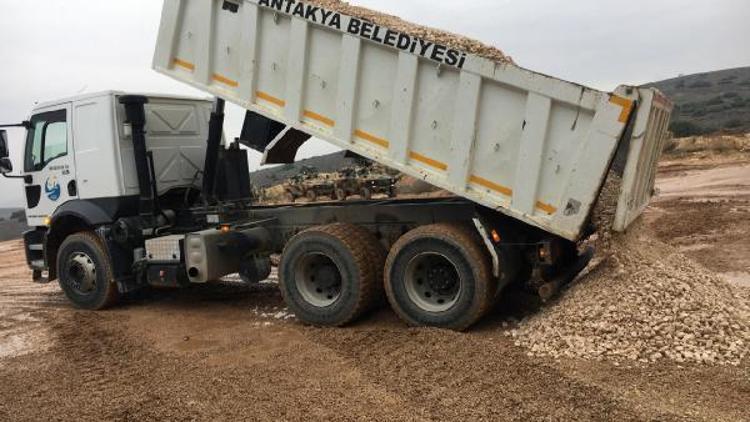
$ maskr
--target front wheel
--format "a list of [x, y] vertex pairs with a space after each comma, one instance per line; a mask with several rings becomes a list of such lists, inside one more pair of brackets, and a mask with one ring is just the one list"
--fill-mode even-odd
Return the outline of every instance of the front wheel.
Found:
[[58, 281], [65, 294], [74, 305], [82, 309], [97, 310], [106, 308], [114, 304], [118, 298], [118, 290], [114, 279], [109, 255], [98, 236], [91, 232], [81, 232], [67, 237], [58, 250], [57, 267]]
[[478, 235], [468, 227], [450, 224], [437, 224], [418, 228], [404, 235], [393, 247], [386, 261], [385, 276], [385, 289], [392, 308], [408, 324], [416, 326], [430, 326], [461, 331], [476, 323], [491, 307], [497, 290], [497, 282], [492, 275], [490, 260]]

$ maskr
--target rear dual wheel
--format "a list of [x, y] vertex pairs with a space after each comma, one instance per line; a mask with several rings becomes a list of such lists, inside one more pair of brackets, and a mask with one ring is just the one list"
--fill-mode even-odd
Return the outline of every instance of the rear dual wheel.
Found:
[[478, 234], [471, 227], [455, 224], [439, 224], [417, 228], [406, 234], [395, 244], [388, 257], [373, 234], [363, 228], [348, 224], [336, 224], [310, 229], [294, 237], [285, 248], [280, 264], [280, 277], [281, 291], [286, 303], [302, 322], [322, 326], [343, 326], [353, 321], [380, 303], [383, 297], [383, 279], [388, 301], [401, 319], [414, 326], [431, 326], [462, 331], [476, 323], [493, 305], [497, 290], [497, 280], [493, 277], [490, 259]]
[[279, 269], [281, 291], [286, 303], [301, 321], [318, 326], [342, 326], [352, 322], [377, 305], [382, 297], [383, 266], [385, 259], [385, 252], [375, 236], [364, 228], [348, 224], [335, 224], [310, 229], [295, 236], [287, 245], [282, 256]]
[[497, 282], [493, 276], [490, 259], [478, 234], [468, 226], [453, 224], [436, 224], [415, 229], [403, 236], [393, 247], [386, 261], [385, 274], [385, 290], [391, 306], [401, 319], [414, 326], [430, 326], [462, 331], [474, 324], [492, 307], [497, 291]]

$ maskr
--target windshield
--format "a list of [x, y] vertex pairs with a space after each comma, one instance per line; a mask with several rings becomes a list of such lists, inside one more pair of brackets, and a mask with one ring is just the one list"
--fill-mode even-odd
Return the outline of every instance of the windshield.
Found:
[[57, 158], [67, 155], [67, 127], [66, 110], [59, 110], [35, 115], [31, 120], [31, 126], [27, 134], [27, 138], [24, 163], [24, 168], [26, 172], [31, 172], [41, 170], [51, 161]]

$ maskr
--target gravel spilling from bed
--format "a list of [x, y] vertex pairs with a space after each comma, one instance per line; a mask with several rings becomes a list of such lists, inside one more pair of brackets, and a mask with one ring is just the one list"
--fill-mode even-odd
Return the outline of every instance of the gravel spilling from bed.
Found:
[[[530, 354], [540, 356], [622, 360], [648, 363], [667, 359], [675, 362], [726, 365], [738, 365], [750, 350], [750, 305], [747, 292], [728, 283], [713, 272], [692, 261], [676, 249], [652, 237], [645, 224], [636, 222], [625, 235], [602, 230], [593, 239], [598, 249], [596, 263], [552, 304], [525, 320], [507, 334], [515, 338], [516, 344], [528, 348]], [[611, 180], [605, 187], [595, 220], [602, 228], [611, 221], [618, 191], [617, 180]]]

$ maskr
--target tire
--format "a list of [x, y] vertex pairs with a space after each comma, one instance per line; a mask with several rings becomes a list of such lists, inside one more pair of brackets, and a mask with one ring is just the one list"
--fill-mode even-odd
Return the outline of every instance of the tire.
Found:
[[318, 196], [314, 190], [308, 190], [305, 194], [305, 195], [309, 202], [316, 202]]
[[335, 191], [334, 195], [337, 200], [341, 201], [345, 201], [347, 198], [347, 194], [345, 190], [341, 188], [337, 188]]
[[366, 187], [361, 189], [361, 197], [366, 200], [370, 200], [371, 199], [373, 194], [371, 189]]
[[367, 249], [367, 261], [371, 263], [373, 267], [375, 282], [372, 288], [372, 301], [371, 308], [379, 308], [384, 306], [387, 302], [384, 287], [384, 270], [387, 257], [387, 252], [376, 236], [371, 232], [361, 227], [351, 225], [351, 230], [356, 236], [362, 240]]
[[319, 326], [343, 326], [352, 322], [376, 305], [379, 294], [382, 295], [382, 262], [378, 256], [373, 242], [374, 236], [364, 229], [350, 224], [335, 224], [310, 229], [297, 235], [287, 244], [282, 255], [279, 270], [281, 292], [286, 304], [302, 322]]
[[58, 251], [57, 264], [58, 281], [63, 291], [70, 301], [78, 308], [92, 310], [100, 310], [111, 306], [116, 303], [119, 295], [117, 286], [114, 280], [111, 262], [107, 251], [98, 236], [91, 232], [79, 232], [68, 237], [64, 240]]
[[437, 224], [414, 229], [396, 242], [387, 258], [385, 269], [385, 291], [392, 307], [402, 320], [413, 326], [429, 326], [460, 331], [466, 330], [484, 316], [494, 303], [497, 290], [497, 281], [493, 278], [491, 261], [478, 234], [470, 228], [454, 224]]
[[247, 284], [255, 284], [267, 280], [272, 271], [272, 265], [270, 257], [246, 257], [240, 265], [239, 276], [242, 281]]
[[284, 196], [285, 199], [287, 203], [294, 203], [296, 199], [294, 194], [290, 192], [286, 192]]

